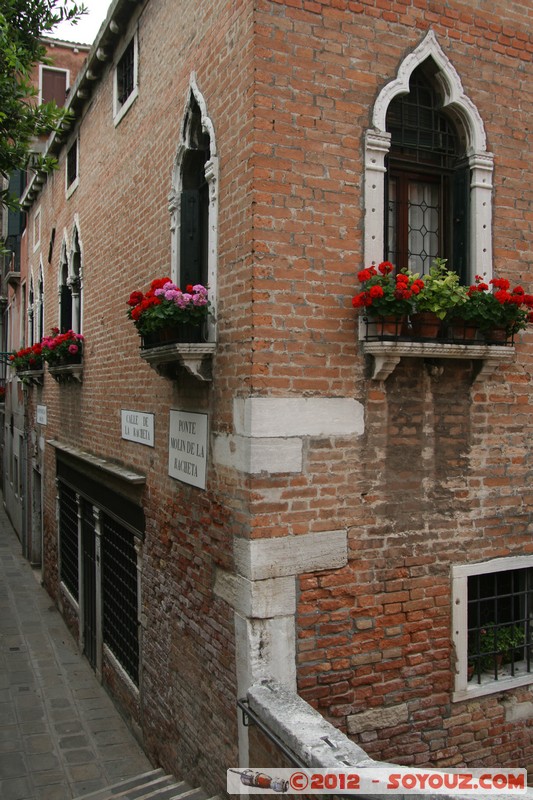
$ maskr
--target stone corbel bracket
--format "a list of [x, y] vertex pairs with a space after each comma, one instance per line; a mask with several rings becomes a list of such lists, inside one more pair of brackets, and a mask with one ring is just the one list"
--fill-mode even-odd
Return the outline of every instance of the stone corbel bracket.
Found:
[[49, 367], [48, 366], [48, 371], [58, 383], [70, 382], [82, 382], [83, 372], [83, 365], [81, 364], [73, 364]]
[[195, 343], [187, 344], [179, 343], [142, 349], [140, 355], [158, 374], [171, 379], [177, 378], [177, 368], [183, 368], [196, 379], [205, 382], [212, 381], [212, 358], [217, 345], [213, 342], [206, 343]]

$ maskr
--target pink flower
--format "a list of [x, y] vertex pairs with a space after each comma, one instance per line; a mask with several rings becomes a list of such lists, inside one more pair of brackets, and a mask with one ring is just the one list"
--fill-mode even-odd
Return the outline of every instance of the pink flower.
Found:
[[69, 344], [68, 350], [70, 354], [74, 355], [79, 352], [78, 351], [79, 347], [75, 344], [71, 344], [70, 346]]

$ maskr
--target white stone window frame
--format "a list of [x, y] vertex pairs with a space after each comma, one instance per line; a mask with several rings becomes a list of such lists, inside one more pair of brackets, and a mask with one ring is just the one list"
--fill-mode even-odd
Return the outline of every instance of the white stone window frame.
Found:
[[[83, 263], [84, 263], [82, 242], [78, 215], [76, 215], [69, 244], [69, 237], [64, 229], [60, 253], [59, 264], [57, 276], [58, 306], [58, 318], [61, 323], [61, 289], [63, 284], [62, 279], [64, 269], [66, 265], [67, 279], [66, 283], [71, 291], [72, 315], [72, 329], [77, 333], [83, 333]], [[79, 248], [80, 262], [79, 274], [75, 275], [73, 266], [76, 240]]]
[[44, 273], [42, 259], [39, 262], [39, 267], [37, 275], [37, 279], [34, 283], [34, 300], [33, 319], [34, 337], [35, 341], [39, 341], [41, 337], [39, 335], [42, 330], [44, 333]]
[[[138, 76], [139, 55], [138, 36], [138, 32], [136, 29], [132, 35], [128, 37], [123, 46], [117, 59], [113, 74], [113, 120], [115, 127], [120, 123], [139, 95]], [[118, 81], [117, 72], [118, 66], [126, 50], [133, 40], [134, 52], [134, 70], [133, 89], [124, 103], [120, 103], [118, 97]]]
[[217, 298], [218, 229], [219, 176], [219, 161], [214, 126], [207, 112], [206, 102], [198, 87], [195, 72], [190, 75], [189, 86], [182, 121], [180, 140], [174, 162], [172, 177], [172, 186], [169, 198], [169, 209], [171, 220], [171, 279], [179, 285], [180, 277], [180, 201], [182, 185], [182, 162], [185, 154], [190, 148], [190, 134], [187, 123], [189, 116], [188, 112], [193, 97], [200, 109], [202, 130], [210, 137], [210, 157], [205, 166], [205, 175], [209, 191], [208, 224], [208, 262], [207, 266], [210, 309], [211, 313], [208, 319], [208, 342], [216, 342], [217, 334], [216, 318]]
[[[79, 217], [75, 214], [75, 219], [72, 230], [70, 252], [68, 260], [68, 271], [72, 297], [72, 329], [77, 333], [81, 334], [83, 331], [83, 285], [84, 281], [83, 274], [83, 246], [80, 231]], [[79, 271], [77, 276], [74, 271], [74, 258], [77, 251], [79, 254]]]
[[[471, 175], [469, 247], [470, 251], [469, 266], [471, 273], [469, 277], [472, 282], [476, 274], [484, 275], [487, 282], [492, 276], [492, 180], [494, 164], [493, 154], [487, 151], [484, 126], [480, 115], [472, 101], [466, 96], [459, 75], [438, 43], [434, 32], [430, 30], [418, 47], [406, 57], [400, 66], [396, 79], [387, 84], [379, 94], [373, 110], [372, 127], [366, 131], [364, 143], [364, 202], [365, 212], [364, 235], [364, 263], [361, 267], [379, 263], [383, 260], [385, 237], [384, 227], [386, 158], [391, 147], [391, 136], [386, 130], [386, 116], [390, 104], [397, 96], [409, 93], [409, 81], [414, 70], [430, 57], [439, 68], [436, 75], [444, 100], [442, 109], [456, 122], [460, 134]], [[363, 326], [359, 331], [363, 339]]]
[[35, 212], [33, 219], [33, 227], [32, 231], [33, 239], [33, 251], [34, 253], [38, 251], [40, 247], [41, 239], [41, 208], [39, 207]]
[[[65, 194], [67, 199], [72, 195], [77, 188], [79, 184], [80, 157], [79, 136], [77, 133], [76, 135], [69, 143], [65, 151]], [[76, 177], [69, 185], [68, 178], [68, 160], [69, 154], [73, 147], [76, 147]]]
[[464, 565], [452, 566], [451, 570], [452, 586], [452, 638], [456, 657], [454, 688], [452, 698], [453, 702], [466, 700], [533, 684], [533, 672], [519, 676], [506, 676], [496, 680], [489, 680], [480, 684], [468, 680], [468, 578], [472, 576], [513, 570], [533, 568], [533, 556], [512, 556]]

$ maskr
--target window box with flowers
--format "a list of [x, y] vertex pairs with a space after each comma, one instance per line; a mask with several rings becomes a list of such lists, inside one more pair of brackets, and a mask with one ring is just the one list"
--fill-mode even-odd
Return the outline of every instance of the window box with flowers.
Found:
[[210, 306], [207, 288], [200, 284], [187, 286], [183, 293], [167, 276], [153, 280], [147, 292], [133, 291], [128, 301], [128, 316], [133, 322], [141, 338], [141, 357], [160, 374], [172, 378], [176, 376], [177, 368], [183, 367], [196, 378], [203, 381], [211, 381], [211, 361], [215, 348], [215, 342], [207, 342], [207, 324]]
[[29, 347], [20, 349], [9, 356], [9, 363], [11, 367], [15, 369], [17, 377], [25, 384], [38, 384], [42, 383], [44, 374], [44, 363], [41, 343], [37, 343]]
[[[353, 306], [361, 310], [364, 325], [363, 352], [374, 357], [373, 379], [385, 380], [404, 357], [424, 358], [434, 365], [434, 359], [472, 359], [480, 363], [477, 379], [490, 373], [501, 363], [514, 359], [514, 335], [532, 320], [533, 296], [529, 295], [519, 286], [509, 292], [510, 283], [505, 279], [494, 279], [491, 283], [496, 291], [492, 292], [479, 278], [473, 287], [460, 286], [458, 275], [446, 267], [444, 260], [435, 259], [429, 274], [420, 276], [404, 269], [393, 276], [394, 267], [388, 262], [360, 271], [358, 277], [363, 287], [352, 299]], [[394, 317], [394, 327], [385, 328], [382, 321], [386, 309], [390, 309]], [[494, 333], [496, 327], [504, 328], [501, 334]]]
[[83, 354], [84, 336], [71, 330], [61, 334], [58, 328], [53, 328], [50, 336], [43, 337], [41, 344], [43, 357], [47, 364], [49, 373], [59, 382], [77, 381], [81, 382], [83, 370]]

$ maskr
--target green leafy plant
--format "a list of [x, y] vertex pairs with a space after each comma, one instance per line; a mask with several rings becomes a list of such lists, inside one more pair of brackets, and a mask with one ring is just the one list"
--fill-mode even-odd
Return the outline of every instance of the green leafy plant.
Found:
[[435, 258], [433, 262], [428, 275], [422, 275], [423, 287], [416, 298], [415, 308], [416, 312], [432, 312], [441, 320], [464, 305], [468, 298], [468, 289], [460, 284], [460, 277], [456, 272], [446, 267], [446, 259]]
[[525, 645], [524, 627], [516, 624], [497, 624], [493, 622], [489, 622], [481, 628], [471, 633], [469, 644], [469, 659], [473, 661], [478, 660], [481, 671], [491, 671], [494, 667], [494, 663], [500, 657], [503, 664], [514, 660], [518, 649]]

